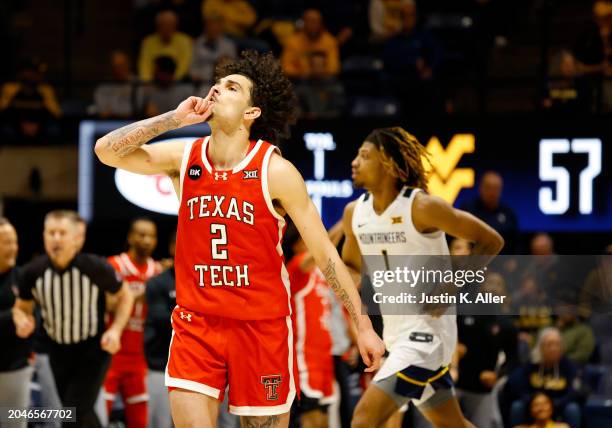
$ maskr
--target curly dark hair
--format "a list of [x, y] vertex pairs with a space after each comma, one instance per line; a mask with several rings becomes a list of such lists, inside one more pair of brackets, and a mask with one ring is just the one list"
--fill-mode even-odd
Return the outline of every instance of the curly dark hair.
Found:
[[289, 136], [289, 126], [296, 122], [297, 114], [297, 100], [291, 82], [283, 73], [280, 65], [271, 52], [261, 54], [255, 51], [250, 50], [242, 52], [239, 59], [219, 63], [215, 70], [215, 80], [233, 74], [237, 74], [245, 76], [252, 81], [251, 100], [251, 105], [259, 107], [262, 113], [254, 122], [250, 131], [250, 138], [255, 140], [262, 139], [274, 143]]

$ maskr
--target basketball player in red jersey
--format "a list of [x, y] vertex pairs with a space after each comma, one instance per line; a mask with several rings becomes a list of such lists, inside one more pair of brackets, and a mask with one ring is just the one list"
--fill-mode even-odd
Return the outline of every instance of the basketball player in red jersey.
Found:
[[122, 280], [127, 284], [135, 299], [133, 311], [121, 337], [121, 350], [113, 356], [104, 384], [104, 395], [109, 415], [117, 393], [121, 394], [125, 410], [127, 428], [147, 428], [147, 407], [148, 395], [146, 386], [147, 366], [144, 354], [144, 325], [146, 318], [146, 307], [144, 297], [146, 281], [161, 272], [161, 266], [151, 256], [157, 244], [157, 229], [154, 221], [144, 218], [139, 218], [132, 221], [127, 237], [128, 247], [127, 251], [107, 259]]
[[[142, 174], [166, 174], [172, 178], [180, 202], [176, 254], [176, 290], [177, 306], [172, 317], [173, 335], [166, 375], [174, 422], [177, 427], [215, 427], [220, 400], [229, 383], [229, 411], [241, 416], [243, 424], [249, 426], [288, 427], [290, 407], [296, 394], [295, 367], [290, 309], [290, 291], [281, 246], [286, 214], [290, 216], [327, 281], [342, 300], [358, 330], [360, 352], [371, 372], [379, 367], [385, 345], [372, 329], [369, 318], [361, 313], [361, 301], [349, 274], [330, 240], [314, 205], [308, 196], [303, 178], [291, 163], [282, 158], [272, 143], [284, 136], [295, 110], [295, 97], [291, 85], [272, 55], [247, 52], [238, 60], [222, 64], [217, 69], [217, 81], [205, 98], [191, 97], [181, 103], [176, 110], [120, 128], [99, 139], [94, 150], [104, 164]], [[144, 144], [164, 132], [206, 121], [213, 131], [210, 137], [187, 143], [179, 141], [150, 145]]]
[[[314, 263], [300, 236], [295, 236], [291, 245], [295, 254], [287, 265], [291, 285], [292, 303], [292, 317], [301, 395], [300, 400], [300, 423], [303, 428], [325, 428], [329, 425], [327, 412], [329, 405], [337, 401], [338, 397], [334, 390], [335, 373], [332, 352], [332, 340], [330, 331], [331, 317], [331, 291], [323, 275]], [[287, 234], [286, 240], [293, 238]]]

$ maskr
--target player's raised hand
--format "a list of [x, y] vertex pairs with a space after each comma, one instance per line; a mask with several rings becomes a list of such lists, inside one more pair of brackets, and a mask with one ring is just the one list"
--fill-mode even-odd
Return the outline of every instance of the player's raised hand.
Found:
[[373, 372], [379, 369], [381, 364], [381, 361], [385, 351], [385, 346], [382, 340], [370, 326], [369, 328], [359, 331], [358, 338], [358, 346], [362, 358], [367, 367], [364, 371], [368, 372]]
[[205, 98], [191, 96], [179, 104], [175, 111], [174, 117], [181, 121], [181, 126], [187, 126], [204, 122], [211, 116], [215, 102], [213, 98], [215, 93], [214, 86], [209, 92]]

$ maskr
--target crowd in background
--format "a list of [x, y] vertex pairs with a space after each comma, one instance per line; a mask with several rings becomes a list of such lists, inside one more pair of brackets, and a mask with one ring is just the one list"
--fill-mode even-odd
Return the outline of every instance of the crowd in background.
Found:
[[[134, 49], [96, 53], [100, 68], [107, 71], [107, 80], [97, 83], [79, 109], [68, 108], [56, 82], [49, 82], [46, 58], [15, 57], [14, 76], [2, 82], [0, 101], [2, 142], [45, 143], [59, 134], [63, 115], [109, 119], [131, 119], [153, 116], [172, 109], [187, 96], [206, 93], [214, 80], [214, 66], [249, 49], [274, 52], [295, 85], [303, 118], [454, 114], [462, 111], [456, 94], [466, 75], [477, 81], [485, 79], [490, 56], [511, 46], [526, 3], [498, 0], [430, 1], [398, 0], [322, 1], [238, 0], [134, 0]], [[609, 257], [583, 281], [567, 284], [566, 269], [550, 235], [543, 233], [532, 236], [527, 249], [520, 245], [517, 214], [501, 200], [503, 181], [501, 175], [490, 171], [481, 178], [478, 197], [462, 207], [495, 228], [505, 239], [504, 255], [528, 253], [536, 257], [529, 263], [509, 259], [491, 269], [484, 288], [492, 293], [511, 297], [498, 315], [458, 316], [459, 343], [451, 369], [465, 414], [478, 427], [546, 426], [555, 419], [576, 428], [584, 424], [588, 397], [612, 395], [611, 338], [609, 331], [609, 290], [601, 288], [601, 277], [610, 279], [612, 246], [602, 250]], [[534, 110], [561, 115], [608, 112], [612, 107], [612, 2], [599, 0], [592, 3], [592, 19], [578, 30], [576, 40], [548, 53], [549, 68], [539, 78]], [[0, 355], [0, 402], [12, 399], [43, 405], [58, 404], [43, 393], [53, 388], [47, 354], [35, 340], [33, 360], [31, 345], [16, 340], [10, 312], [15, 298], [17, 231], [5, 220], [0, 220], [0, 335], [5, 343], [17, 343], [15, 359]], [[148, 282], [146, 296], [150, 309], [145, 351], [148, 370], [149, 417], [161, 426], [169, 421], [162, 374], [170, 335], [167, 310], [172, 308], [172, 265], [166, 262], [163, 272]], [[335, 299], [331, 299], [334, 316], [330, 322], [331, 356], [339, 389], [338, 411], [343, 428], [348, 426], [353, 407], [369, 379], [363, 375], [346, 321]], [[97, 410], [111, 421], [127, 418], [121, 393]], [[450, 242], [452, 254], [469, 255], [469, 243], [456, 240]], [[33, 375], [40, 390], [29, 391], [19, 379]], [[419, 426], [424, 423], [413, 407], [404, 419]], [[223, 413], [225, 427], [238, 422]], [[287, 248], [288, 264], [294, 248]], [[21, 386], [18, 392], [3, 385]]]
[[[492, 53], [510, 46], [521, 22], [519, 17], [544, 10], [547, 2], [537, 2], [535, 12], [521, 2], [512, 5], [502, 0], [469, 0], [449, 3], [406, 0], [335, 1], [328, 4], [318, 1], [283, 2], [258, 0], [196, 0], [174, 1], [151, 0], [134, 2], [135, 27], [130, 30], [138, 46], [132, 51], [97, 52], [96, 56], [106, 73], [106, 81], [97, 85], [77, 110], [70, 103], [70, 115], [106, 118], [131, 118], [152, 116], [171, 109], [189, 94], [204, 94], [213, 82], [215, 65], [224, 60], [234, 58], [245, 49], [274, 52], [281, 62], [285, 73], [294, 80], [303, 118], [327, 118], [341, 115], [364, 116], [386, 116], [420, 114], [452, 114], [461, 111], [465, 96], [459, 93], [469, 80], [483, 86]], [[592, 20], [573, 30], [577, 35], [574, 44], [551, 49], [542, 68], [548, 71], [540, 79], [541, 83], [534, 109], [562, 114], [578, 114], [610, 111], [612, 103], [610, 54], [611, 50], [612, 4], [609, 0], [598, 0], [593, 3]], [[45, 81], [45, 59], [15, 58], [16, 72], [13, 79], [3, 84], [0, 100], [4, 138], [28, 141], [38, 141], [57, 132], [56, 120], [62, 116], [62, 108], [53, 86]]]

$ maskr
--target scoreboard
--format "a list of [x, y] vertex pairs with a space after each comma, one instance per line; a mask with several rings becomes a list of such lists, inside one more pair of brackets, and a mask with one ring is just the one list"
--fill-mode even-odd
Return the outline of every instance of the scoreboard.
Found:
[[[432, 121], [427, 123], [405, 120], [401, 123], [384, 120], [365, 120], [343, 119], [320, 121], [302, 121], [292, 128], [292, 136], [280, 146], [283, 155], [295, 164], [304, 177], [310, 195], [328, 227], [340, 219], [345, 205], [359, 195], [360, 191], [353, 188], [350, 178], [351, 163], [359, 146], [373, 128], [400, 125], [417, 137], [430, 153], [432, 167], [428, 189], [458, 207], [476, 197], [479, 177], [488, 170], [498, 171], [505, 181], [501, 200], [517, 213], [520, 231], [589, 232], [612, 231], [611, 127], [607, 126], [605, 118], [574, 121], [537, 118], [526, 116], [483, 119], [454, 119], [439, 123]], [[163, 176], [142, 176], [112, 169], [98, 162], [93, 152], [96, 139], [126, 123], [101, 121], [83, 121], [80, 128], [79, 177], [79, 212], [87, 219], [127, 219], [137, 215], [170, 216], [177, 214], [178, 205], [170, 179]], [[202, 124], [173, 131], [158, 138], [156, 142], [174, 139], [193, 139], [210, 133], [208, 125]]]

